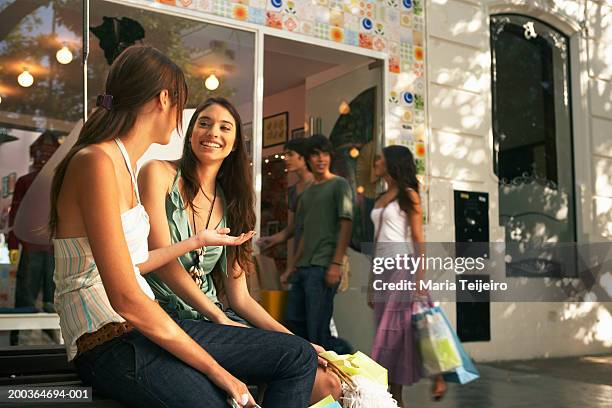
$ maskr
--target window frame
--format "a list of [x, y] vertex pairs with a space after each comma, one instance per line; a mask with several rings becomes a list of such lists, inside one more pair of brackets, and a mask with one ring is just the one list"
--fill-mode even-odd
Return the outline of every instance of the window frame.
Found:
[[[576, 118], [577, 114], [574, 102], [574, 96], [575, 88], [573, 68], [575, 62], [573, 57], [576, 50], [575, 38], [549, 21], [535, 17], [529, 14], [515, 11], [502, 11], [495, 13], [490, 13], [488, 18], [490, 39], [489, 44], [489, 54], [491, 58], [490, 80], [491, 131], [492, 163], [492, 171], [495, 176], [497, 187], [500, 183], [499, 170], [499, 162], [498, 157], [499, 153], [495, 129], [496, 127], [496, 113], [495, 60], [494, 56], [495, 50], [494, 36], [491, 33], [493, 29], [492, 18], [497, 17], [518, 17], [536, 21], [545, 26], [550, 30], [566, 38], [567, 46], [567, 78], [566, 82], [568, 98], [569, 140], [571, 167], [571, 184], [570, 189], [573, 193], [572, 201], [572, 213], [574, 228], [573, 226], [572, 237], [574, 242], [578, 242], [583, 223], [578, 215], [584, 210], [579, 207], [582, 195], [578, 188], [577, 177], [576, 156], [577, 141], [575, 136], [577, 133]], [[556, 160], [557, 168], [559, 164]]]

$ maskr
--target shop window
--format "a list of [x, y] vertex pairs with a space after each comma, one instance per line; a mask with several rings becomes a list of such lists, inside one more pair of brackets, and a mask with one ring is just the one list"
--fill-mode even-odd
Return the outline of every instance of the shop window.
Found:
[[[83, 14], [82, 2], [77, 0], [37, 1], [14, 1], [0, 0], [0, 177], [2, 181], [2, 191], [0, 195], [0, 312], [53, 312], [53, 256], [48, 245], [36, 245], [23, 237], [17, 238], [12, 232], [12, 223], [21, 202], [44, 165], [55, 152], [73, 127], [83, 116], [83, 72], [81, 63]], [[39, 331], [0, 331], [0, 347], [12, 344], [53, 344], [59, 341], [58, 331]], [[33, 318], [30, 326], [44, 327], [49, 318]], [[45, 218], [48, 213], [48, 203], [41, 203], [40, 214], [28, 216]], [[30, 319], [24, 316], [20, 324], [30, 325]]]
[[[514, 248], [572, 242], [576, 241], [576, 229], [572, 137], [569, 38], [548, 24], [526, 16], [507, 14], [491, 16], [492, 87], [493, 105], [494, 170], [499, 179], [500, 225], [505, 226], [506, 238], [510, 251]], [[538, 260], [529, 258], [508, 263], [507, 274], [517, 276], [572, 276], [575, 272], [573, 267], [560, 259]]]
[[255, 34], [184, 18], [178, 17], [131, 6], [126, 6], [99, 0], [93, 0], [90, 7], [90, 55], [88, 63], [88, 106], [95, 104], [96, 96], [103, 91], [104, 83], [109, 66], [119, 52], [132, 44], [144, 44], [153, 46], [168, 56], [181, 67], [185, 75], [189, 92], [188, 108], [194, 108], [210, 96], [225, 97], [236, 106], [244, 123], [252, 122], [252, 107], [254, 84], [253, 68], [254, 64], [254, 48]]

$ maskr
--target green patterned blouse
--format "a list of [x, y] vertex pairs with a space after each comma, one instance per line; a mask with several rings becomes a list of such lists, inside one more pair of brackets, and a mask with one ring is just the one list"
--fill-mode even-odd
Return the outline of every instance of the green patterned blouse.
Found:
[[[172, 188], [165, 201], [166, 214], [173, 244], [189, 238], [193, 235], [189, 221], [188, 213], [179, 190], [178, 183], [181, 173], [178, 169]], [[145, 276], [161, 306], [169, 312], [177, 312], [180, 319], [205, 319], [205, 317], [183, 301], [159, 278], [154, 273], [150, 273]], [[224, 246], [207, 246], [205, 253], [198, 265], [203, 272], [201, 289], [214, 303], [218, 302], [216, 291], [211, 273], [215, 265], [220, 261], [220, 268], [225, 276], [227, 276], [227, 267], [226, 250]], [[185, 274], [193, 266], [198, 255], [193, 251], [179, 257], [178, 260], [185, 270]], [[225, 197], [219, 185], [216, 186], [223, 204], [223, 216], [216, 228], [227, 226]]]

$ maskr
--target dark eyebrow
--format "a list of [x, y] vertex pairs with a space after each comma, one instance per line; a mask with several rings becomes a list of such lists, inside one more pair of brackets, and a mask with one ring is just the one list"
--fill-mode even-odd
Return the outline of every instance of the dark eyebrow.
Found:
[[[208, 119], [208, 120], [212, 120], [213, 119], [207, 116], [201, 116], [199, 120]], [[228, 124], [232, 126], [234, 126], [235, 125], [231, 122], [224, 120], [223, 120], [220, 122]]]

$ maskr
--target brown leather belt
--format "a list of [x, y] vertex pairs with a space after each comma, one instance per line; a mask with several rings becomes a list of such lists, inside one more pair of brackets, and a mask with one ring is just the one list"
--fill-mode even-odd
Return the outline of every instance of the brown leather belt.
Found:
[[112, 322], [105, 325], [96, 331], [91, 333], [86, 333], [82, 335], [76, 340], [77, 350], [77, 356], [78, 356], [92, 349], [124, 334], [132, 330], [134, 326], [126, 321], [127, 322]]

